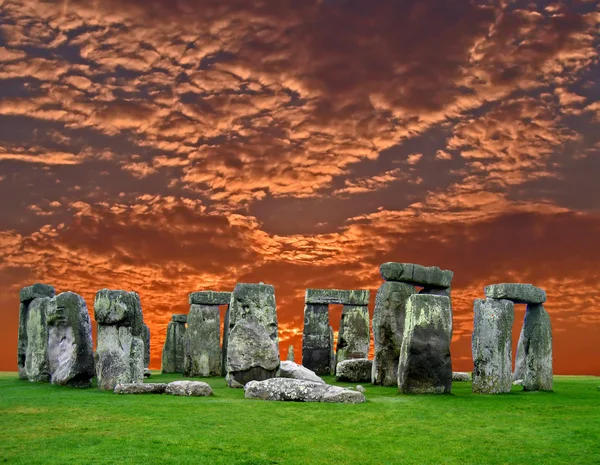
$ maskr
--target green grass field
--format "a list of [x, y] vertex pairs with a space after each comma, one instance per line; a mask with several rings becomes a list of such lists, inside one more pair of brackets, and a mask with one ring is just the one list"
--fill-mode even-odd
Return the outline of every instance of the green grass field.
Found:
[[[227, 388], [222, 378], [203, 379], [213, 387], [214, 396], [207, 398], [187, 398], [164, 395], [119, 395], [94, 389], [80, 390], [18, 380], [15, 373], [1, 373], [0, 378], [0, 462], [19, 463], [167, 463], [246, 464], [305, 463], [329, 464], [462, 463], [600, 463], [600, 378], [556, 376], [554, 393], [526, 393], [515, 387], [510, 395], [472, 395], [470, 383], [454, 383], [452, 396], [409, 396], [397, 394], [396, 389], [366, 385], [367, 403], [359, 405], [271, 402], [244, 399], [244, 391]], [[154, 374], [151, 382], [166, 382], [183, 378], [179, 375]]]

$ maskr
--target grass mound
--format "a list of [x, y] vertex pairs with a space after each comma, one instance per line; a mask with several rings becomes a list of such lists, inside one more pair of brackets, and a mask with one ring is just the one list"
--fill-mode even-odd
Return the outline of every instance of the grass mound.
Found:
[[[163, 395], [119, 395], [95, 389], [81, 390], [18, 380], [16, 373], [1, 373], [0, 378], [0, 462], [19, 463], [101, 463], [288, 464], [473, 463], [600, 463], [600, 378], [556, 376], [554, 393], [524, 392], [516, 386], [509, 395], [474, 395], [468, 382], [453, 383], [453, 395], [406, 396], [398, 394], [396, 389], [366, 385], [367, 403], [357, 405], [269, 402], [244, 399], [243, 390], [229, 389], [222, 378], [197, 378], [209, 383], [215, 392], [210, 398], [186, 398]], [[148, 382], [167, 382], [183, 378], [179, 375], [154, 374]], [[326, 377], [328, 383], [350, 387]]]

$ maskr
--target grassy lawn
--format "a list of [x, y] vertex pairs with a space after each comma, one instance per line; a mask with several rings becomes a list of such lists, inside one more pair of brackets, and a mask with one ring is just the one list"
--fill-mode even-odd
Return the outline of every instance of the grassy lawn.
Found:
[[[244, 399], [242, 390], [229, 389], [222, 378], [203, 379], [213, 387], [214, 396], [207, 398], [186, 398], [163, 395], [116, 395], [94, 389], [80, 390], [18, 380], [15, 373], [0, 373], [0, 463], [159, 463], [254, 464], [287, 463], [357, 464], [428, 463], [600, 463], [600, 378], [557, 376], [553, 393], [526, 393], [516, 386], [510, 394], [491, 396], [471, 394], [471, 383], [454, 383], [452, 396], [409, 396], [397, 394], [396, 389], [365, 385], [368, 403], [359, 405], [269, 402]], [[151, 382], [166, 382], [183, 378], [179, 375], [154, 374]]]

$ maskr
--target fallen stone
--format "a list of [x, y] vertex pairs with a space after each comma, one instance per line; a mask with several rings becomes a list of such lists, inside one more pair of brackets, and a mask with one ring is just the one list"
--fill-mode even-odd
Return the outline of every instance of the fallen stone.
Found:
[[114, 392], [116, 394], [164, 394], [167, 387], [166, 383], [122, 383], [115, 385]]
[[531, 284], [505, 283], [486, 286], [484, 290], [487, 298], [498, 299], [504, 299], [509, 300], [515, 303], [536, 304], [540, 304], [546, 302], [546, 293], [543, 289], [536, 287]]
[[144, 323], [142, 329], [142, 337], [144, 344], [144, 367], [148, 367], [150, 363], [150, 331], [148, 326]]
[[248, 382], [254, 380], [264, 380], [275, 377], [280, 364], [278, 350], [265, 327], [254, 321], [249, 321], [241, 319], [231, 331], [229, 337], [227, 357], [227, 380], [229, 387], [242, 387]]
[[209, 396], [213, 394], [211, 387], [207, 383], [198, 381], [175, 381], [168, 384], [165, 391], [168, 394], [179, 396]]
[[31, 286], [24, 287], [20, 291], [20, 302], [25, 303], [29, 302], [37, 298], [42, 298], [47, 297], [51, 298], [55, 296], [55, 291], [54, 287], [46, 284], [36, 283]]
[[404, 393], [430, 393], [435, 394], [450, 393], [452, 384], [452, 366], [450, 353], [451, 331], [451, 314], [449, 298], [444, 296], [416, 294], [409, 297], [406, 307], [406, 318], [399, 361], [398, 374], [398, 386], [400, 391]]
[[336, 368], [336, 381], [355, 382], [369, 382], [371, 379], [371, 374], [373, 365], [373, 361], [365, 358], [359, 359], [349, 359], [339, 363]]
[[301, 365], [299, 365], [291, 361], [281, 361], [280, 366], [280, 370], [279, 377], [285, 378], [298, 379], [310, 381], [320, 383], [325, 383], [315, 372]]
[[48, 304], [47, 311], [48, 339], [48, 351], [49, 367], [51, 375], [50, 383], [72, 387], [91, 387], [91, 381], [95, 374], [91, 323], [87, 306], [84, 299], [80, 296], [72, 292], [64, 292], [52, 298]]
[[184, 342], [186, 330], [185, 322], [187, 321], [187, 315], [173, 315], [172, 320], [167, 327], [167, 333], [162, 353], [162, 373], [183, 373], [185, 356], [184, 347]]
[[355, 389], [359, 392], [364, 394], [366, 391], [366, 389], [361, 385], [357, 385]]
[[302, 358], [303, 366], [313, 371], [318, 375], [329, 375], [331, 371], [331, 354], [333, 343], [330, 331], [328, 304], [313, 304], [307, 303], [304, 308], [304, 322], [302, 342]]
[[382, 276], [385, 281], [400, 282], [421, 286], [428, 288], [446, 288], [450, 287], [453, 276], [452, 270], [442, 270], [438, 267], [433, 266], [427, 267], [421, 265], [404, 263], [390, 262], [380, 265], [380, 271]]
[[406, 303], [409, 297], [416, 292], [415, 287], [409, 284], [397, 282], [384, 282], [380, 287], [376, 295], [373, 319], [374, 353], [372, 377], [371, 382], [376, 385], [391, 386], [397, 386], [398, 380], [398, 365], [403, 334], [406, 310]]
[[99, 389], [113, 390], [117, 384], [141, 383], [143, 379], [144, 365], [144, 343], [142, 339], [143, 316], [138, 293], [119, 290], [102, 289], [96, 295], [94, 306], [95, 319], [98, 324], [97, 347], [95, 354], [96, 370]]
[[370, 339], [369, 315], [367, 306], [356, 306], [344, 305], [342, 312], [336, 352], [336, 367], [342, 362], [347, 359], [368, 358]]
[[306, 289], [305, 298], [305, 304], [336, 304], [365, 306], [369, 305], [370, 291], [366, 290], [349, 290], [327, 289]]
[[189, 305], [230, 305], [231, 292], [222, 292], [212, 291], [208, 291], [204, 291], [194, 292], [189, 294]]
[[474, 303], [474, 327], [472, 335], [472, 354], [474, 366], [472, 391], [476, 393], [493, 394], [510, 392], [512, 381], [512, 328], [514, 317], [514, 304], [510, 300], [476, 299]]
[[215, 305], [191, 304], [190, 311], [188, 318], [187, 328], [184, 338], [184, 369], [183, 374], [187, 377], [200, 377], [221, 376], [221, 365], [222, 361], [220, 343], [220, 318], [219, 307]]
[[523, 341], [521, 346], [523, 353], [524, 364], [523, 373], [523, 389], [526, 391], [551, 391], [553, 388], [553, 371], [552, 334], [550, 318], [542, 304], [529, 304], [526, 310], [523, 328]]
[[350, 403], [362, 403], [367, 401], [362, 393], [335, 386], [303, 380], [284, 378], [274, 378], [262, 381], [251, 381], [247, 383], [244, 389], [246, 398], [251, 399], [278, 401], [311, 402]]
[[452, 375], [452, 381], [461, 382], [466, 382], [471, 381], [472, 375], [471, 373], [467, 372], [453, 372]]
[[288, 348], [287, 360], [293, 362], [295, 357], [294, 354], [294, 349], [293, 345], [290, 345]]

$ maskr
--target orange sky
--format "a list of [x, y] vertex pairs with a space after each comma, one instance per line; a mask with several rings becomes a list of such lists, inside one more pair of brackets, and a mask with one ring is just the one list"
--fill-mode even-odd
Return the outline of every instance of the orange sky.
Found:
[[[300, 358], [304, 289], [311, 288], [371, 289], [371, 315], [382, 261], [411, 262], [453, 270], [454, 339], [452, 347], [454, 370], [471, 370], [470, 343], [473, 299], [483, 297], [483, 286], [498, 282], [530, 282], [548, 291], [547, 309], [553, 324], [555, 373], [600, 375], [600, 246], [600, 196], [597, 185], [600, 168], [599, 4], [593, 0], [567, 2], [412, 0], [326, 0], [245, 2], [218, 0], [63, 0], [54, 2], [0, 0], [0, 313], [0, 370], [15, 370], [19, 288], [37, 281], [82, 294], [91, 310], [95, 291], [103, 287], [139, 291], [146, 321], [152, 332], [152, 368], [158, 368], [166, 327], [172, 313], [187, 313], [187, 293], [201, 289], [231, 290], [236, 282], [263, 282], [275, 285], [283, 355], [291, 342]], [[518, 307], [513, 336], [518, 337], [524, 309]], [[331, 309], [332, 323], [337, 331], [340, 308]]]

